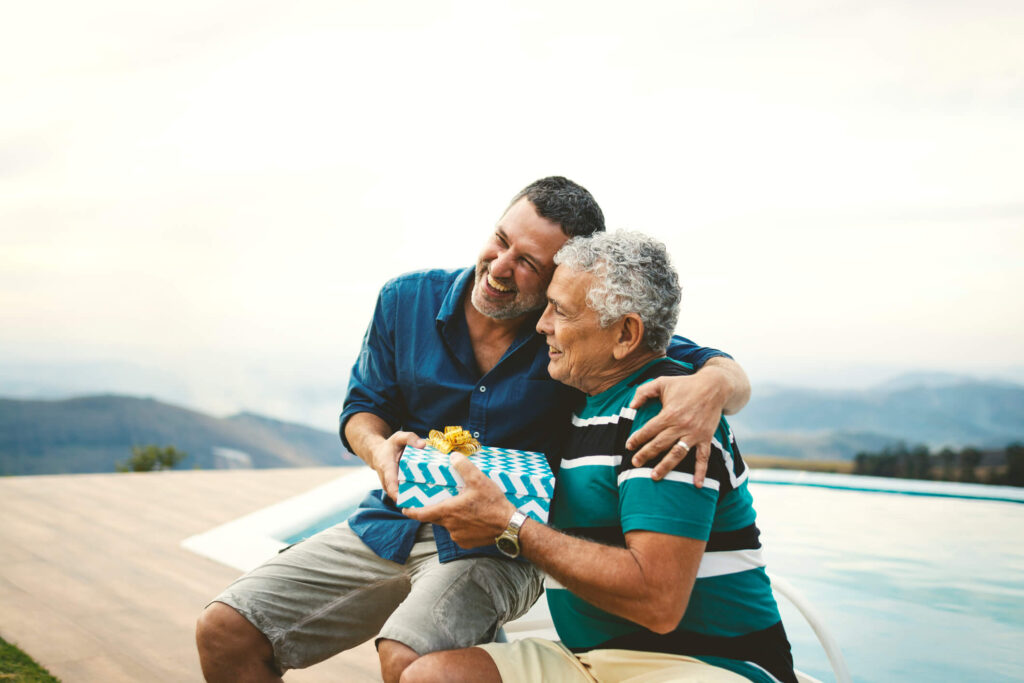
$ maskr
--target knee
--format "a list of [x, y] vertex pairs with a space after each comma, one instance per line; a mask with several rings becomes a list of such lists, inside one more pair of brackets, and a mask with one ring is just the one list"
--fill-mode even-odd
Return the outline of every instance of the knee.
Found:
[[418, 653], [402, 643], [388, 639], [382, 639], [378, 645], [378, 656], [380, 661], [382, 678], [387, 683], [395, 683], [404, 680], [403, 676], [408, 667], [421, 657]]
[[439, 657], [429, 654], [418, 658], [413, 661], [403, 670], [399, 679], [400, 683], [427, 683], [437, 681], [443, 681], [448, 680], [444, 674], [444, 667], [438, 665], [441, 661]]
[[248, 653], [260, 656], [263, 643], [269, 649], [269, 643], [262, 634], [244, 617], [231, 607], [223, 603], [215, 602], [206, 608], [197, 620], [196, 631], [196, 641], [201, 659], [211, 655], [234, 657]]
[[212, 645], [223, 637], [225, 631], [230, 630], [230, 616], [225, 613], [225, 609], [235, 611], [221, 603], [211, 603], [200, 615], [196, 624], [196, 640], [201, 650], [206, 646]]

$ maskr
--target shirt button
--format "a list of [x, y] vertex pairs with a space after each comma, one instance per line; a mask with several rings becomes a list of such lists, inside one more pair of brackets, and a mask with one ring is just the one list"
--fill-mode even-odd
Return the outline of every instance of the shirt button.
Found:
[[478, 390], [482, 393], [486, 392], [486, 386], [480, 386]]
[[475, 438], [479, 438], [480, 434], [478, 431], [474, 431], [473, 433], [473, 437]]

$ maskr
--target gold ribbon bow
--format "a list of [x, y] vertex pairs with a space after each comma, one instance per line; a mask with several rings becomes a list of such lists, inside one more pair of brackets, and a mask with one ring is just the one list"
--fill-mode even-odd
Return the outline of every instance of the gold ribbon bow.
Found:
[[454, 450], [468, 456], [480, 449], [481, 445], [470, 433], [459, 426], [446, 426], [443, 434], [437, 430], [430, 430], [428, 437], [429, 444], [442, 453], [447, 454]]

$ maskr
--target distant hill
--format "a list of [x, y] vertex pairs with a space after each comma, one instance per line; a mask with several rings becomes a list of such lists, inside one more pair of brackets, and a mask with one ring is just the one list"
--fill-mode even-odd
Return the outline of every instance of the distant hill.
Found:
[[819, 461], [830, 460], [852, 460], [858, 452], [876, 452], [901, 440], [897, 437], [866, 432], [851, 432], [839, 431], [814, 434], [807, 434], [791, 432], [779, 432], [749, 433], [737, 430], [737, 437], [741, 453], [745, 455], [761, 455]]
[[756, 387], [750, 404], [738, 415], [730, 419], [739, 434], [741, 452], [795, 457], [849, 459], [859, 451], [874, 451], [899, 441], [932, 446], [1001, 448], [1014, 441], [1024, 441], [1024, 386], [997, 380], [987, 381], [945, 374], [916, 374], [896, 378], [867, 391], [817, 390], [775, 387], [759, 393]]
[[[0, 475], [113, 471], [115, 462], [129, 459], [133, 445], [173, 445], [190, 455], [180, 468], [277, 467], [359, 463], [358, 458], [345, 452], [336, 434], [249, 413], [220, 418], [150, 399], [108, 395], [51, 401], [0, 399]], [[925, 444], [932, 448], [970, 446], [999, 449], [1014, 441], [1024, 442], [1024, 386], [1000, 380], [983, 380], [944, 373], [917, 374], [895, 378], [868, 390], [817, 390], [788, 387], [755, 387], [752, 402], [738, 415], [731, 417], [742, 453], [819, 460], [850, 460], [860, 451], [875, 452], [901, 441], [910, 445]]]
[[50, 401], [0, 399], [0, 475], [105, 472], [113, 472], [115, 462], [129, 459], [133, 445], [173, 445], [190, 456], [178, 467], [186, 469], [196, 466], [206, 469], [249, 466], [258, 468], [357, 464], [362, 461], [344, 449], [337, 435], [244, 412], [229, 418], [219, 418], [146, 398], [107, 395]]

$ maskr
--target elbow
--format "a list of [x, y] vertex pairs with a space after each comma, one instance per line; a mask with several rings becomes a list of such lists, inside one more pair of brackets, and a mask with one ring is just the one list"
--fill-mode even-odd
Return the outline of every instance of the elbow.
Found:
[[663, 615], [664, 617], [652, 621], [648, 624], [643, 624], [646, 628], [655, 633], [662, 635], [670, 633], [677, 628], [682, 618], [682, 613], [671, 615]]
[[746, 406], [750, 399], [751, 395], [751, 386], [744, 373], [740, 378], [733, 386], [731, 394], [727, 399], [723, 407], [723, 415], [733, 415], [738, 413]]
[[664, 635], [673, 631], [677, 628], [684, 615], [688, 602], [688, 596], [673, 596], [674, 599], [663, 598], [656, 601], [645, 611], [645, 619], [637, 623], [655, 633]]
[[723, 415], [732, 415], [740, 412], [749, 402], [751, 395], [751, 384], [744, 370], [736, 361], [723, 357], [716, 357], [708, 360], [708, 362], [704, 365], [717, 368], [724, 379], [722, 387], [725, 392], [725, 398], [722, 408]]
[[730, 416], [738, 414], [746, 406], [749, 401], [750, 396], [749, 392], [727, 404], [723, 407], [722, 414], [725, 416]]

